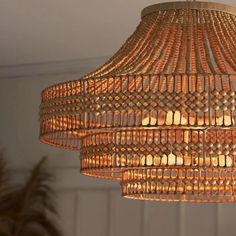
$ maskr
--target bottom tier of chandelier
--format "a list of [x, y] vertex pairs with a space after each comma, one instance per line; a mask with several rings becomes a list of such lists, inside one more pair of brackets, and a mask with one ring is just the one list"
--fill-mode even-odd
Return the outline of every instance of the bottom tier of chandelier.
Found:
[[236, 198], [235, 194], [236, 190], [236, 171], [232, 169], [212, 168], [192, 169], [194, 168], [146, 168], [144, 169], [132, 169], [124, 171], [121, 183], [122, 189], [122, 195], [127, 198], [145, 200], [173, 201], [202, 202], [235, 202]]

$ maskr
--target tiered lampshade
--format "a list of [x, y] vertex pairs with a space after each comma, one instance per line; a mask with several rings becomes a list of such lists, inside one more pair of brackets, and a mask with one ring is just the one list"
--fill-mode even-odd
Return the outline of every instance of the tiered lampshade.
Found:
[[104, 65], [94, 72], [76, 81], [62, 83], [46, 89], [42, 92], [42, 103], [40, 107], [40, 140], [45, 143], [67, 149], [80, 150], [81, 158], [81, 173], [100, 178], [119, 179], [121, 183], [123, 196], [131, 198], [170, 201], [236, 202], [236, 131], [235, 127], [236, 119], [236, 9], [221, 4], [202, 2], [174, 2], [154, 5], [143, 9], [141, 22], [133, 34], [116, 54]]

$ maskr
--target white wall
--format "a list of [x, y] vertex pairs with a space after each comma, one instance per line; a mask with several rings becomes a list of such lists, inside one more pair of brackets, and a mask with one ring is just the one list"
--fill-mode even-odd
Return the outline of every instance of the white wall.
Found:
[[[81, 176], [79, 172], [79, 168], [78, 153], [57, 149], [41, 144], [38, 140], [38, 107], [40, 103], [40, 94], [41, 90], [49, 85], [62, 81], [74, 79], [80, 77], [80, 73], [68, 74], [34, 76], [11, 78], [4, 78], [0, 79], [0, 148], [4, 153], [5, 158], [10, 162], [11, 168], [15, 170], [17, 175], [23, 177], [28, 169], [34, 164], [44, 155], [49, 156], [49, 167], [56, 177], [55, 187], [58, 197], [57, 199], [60, 216], [59, 224], [63, 231], [65, 236], [152, 236], [160, 235], [165, 236], [236, 236], [234, 223], [236, 214], [236, 204], [189, 204], [146, 202], [121, 199], [119, 189], [119, 184], [115, 182], [95, 179]], [[96, 62], [95, 64], [88, 67], [83, 72], [88, 71], [97, 66]]]
[[[9, 65], [34, 63], [63, 60], [89, 57], [90, 58], [103, 56], [113, 54], [123, 43], [134, 30], [140, 20], [141, 10], [148, 5], [163, 2], [172, 1], [170, 0], [72, 0], [43, 0], [39, 1], [25, 0], [0, 0], [0, 65]], [[231, 5], [236, 7], [236, 0], [206, 0], [212, 2], [219, 2]]]

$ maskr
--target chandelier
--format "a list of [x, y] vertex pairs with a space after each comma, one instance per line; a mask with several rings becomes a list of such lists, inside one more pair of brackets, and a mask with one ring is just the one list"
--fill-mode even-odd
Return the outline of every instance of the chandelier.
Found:
[[102, 178], [116, 179], [121, 182], [122, 195], [127, 198], [166, 201], [219, 202], [236, 202], [236, 124], [236, 9], [222, 4], [203, 2], [188, 1], [163, 3], [150, 6], [143, 10], [141, 22], [135, 31], [116, 54], [102, 67], [78, 80], [61, 83], [45, 89], [42, 93], [42, 102], [40, 108], [40, 138], [41, 142], [66, 149], [80, 150], [81, 158], [81, 174]]

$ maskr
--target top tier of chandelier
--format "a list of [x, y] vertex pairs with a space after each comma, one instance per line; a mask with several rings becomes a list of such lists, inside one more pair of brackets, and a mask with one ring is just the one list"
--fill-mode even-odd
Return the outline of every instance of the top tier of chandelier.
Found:
[[141, 22], [135, 31], [116, 54], [102, 67], [78, 80], [59, 84], [45, 89], [42, 93], [42, 103], [40, 107], [40, 140], [44, 143], [71, 150], [81, 150], [81, 170], [83, 174], [97, 177], [117, 179], [121, 181], [122, 195], [131, 198], [167, 201], [226, 202], [236, 202], [236, 119], [236, 9], [221, 4], [202, 2], [174, 2], [154, 5], [143, 9]]

